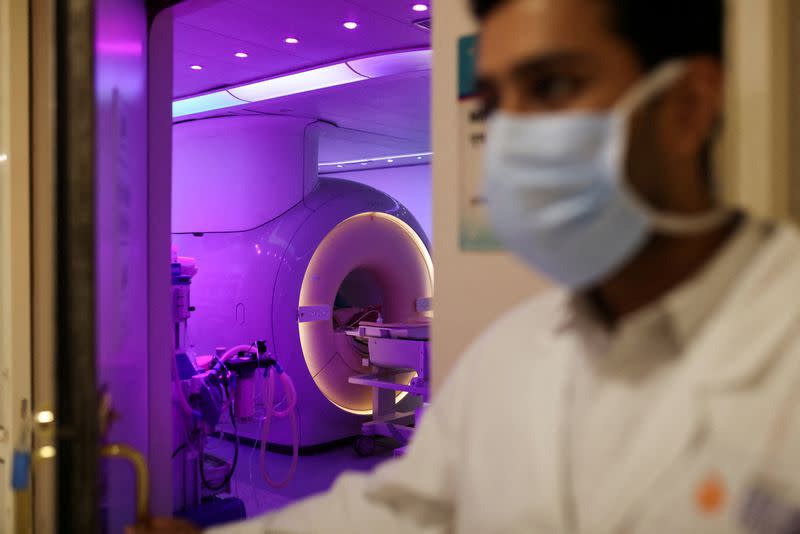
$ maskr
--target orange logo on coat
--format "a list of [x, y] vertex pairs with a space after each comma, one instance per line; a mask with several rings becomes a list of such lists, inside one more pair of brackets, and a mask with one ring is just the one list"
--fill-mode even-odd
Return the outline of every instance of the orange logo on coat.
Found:
[[696, 504], [699, 510], [706, 514], [713, 514], [719, 512], [724, 507], [727, 496], [727, 491], [721, 477], [717, 474], [711, 474], [699, 483], [696, 491], [695, 498]]

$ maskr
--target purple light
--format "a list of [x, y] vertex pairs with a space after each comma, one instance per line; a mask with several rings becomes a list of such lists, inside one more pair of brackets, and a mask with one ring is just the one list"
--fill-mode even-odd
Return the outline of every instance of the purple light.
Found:
[[302, 72], [251, 84], [229, 90], [230, 94], [244, 101], [255, 102], [331, 87], [347, 84], [363, 80], [364, 77], [354, 72], [343, 63]]
[[372, 78], [419, 71], [431, 70], [432, 51], [428, 49], [377, 55], [360, 59], [348, 61], [347, 64], [354, 70], [365, 77]]
[[[182, 99], [173, 103], [173, 117], [180, 116], [229, 107], [241, 106], [243, 102], [255, 102], [332, 87], [343, 85], [372, 78], [429, 70], [431, 66], [431, 50], [414, 50], [402, 52], [387, 53], [313, 69], [236, 87], [224, 91]], [[203, 70], [201, 65], [192, 65], [191, 70]], [[292, 112], [289, 108], [280, 112]]]
[[122, 41], [118, 42], [114, 41], [109, 42], [105, 41], [99, 41], [96, 45], [96, 51], [101, 54], [124, 55], [139, 56], [142, 52], [142, 43], [139, 41]]
[[246, 58], [250, 55], [245, 52], [237, 52], [233, 55], [238, 58]]
[[176, 101], [173, 102], [173, 117], [177, 117], [189, 115], [202, 112], [242, 105], [242, 101], [235, 98], [226, 91], [220, 91]]
[[409, 160], [415, 158], [419, 160], [432, 156], [433, 152], [416, 153], [392, 155], [388, 155], [380, 157], [375, 157], [367, 159], [362, 159], [328, 162], [320, 162], [317, 167], [322, 171], [327, 168], [334, 167], [340, 168], [343, 166], [359, 164], [363, 165], [367, 165], [371, 163], [393, 163], [398, 160]]
[[351, 30], [356, 29], [358, 26], [357, 22], [349, 21], [347, 23], [346, 21], [343, 25], [346, 29]]
[[292, 37], [288, 37], [285, 39], [285, 43], [290, 44], [298, 44], [299, 42], [300, 41], [296, 38]]
[[419, 3], [414, 5], [413, 5], [412, 9], [417, 12], [424, 12], [428, 10], [428, 6], [424, 4]]
[[259, 244], [255, 244], [255, 248], [258, 255], [261, 255], [262, 253], [262, 251]]

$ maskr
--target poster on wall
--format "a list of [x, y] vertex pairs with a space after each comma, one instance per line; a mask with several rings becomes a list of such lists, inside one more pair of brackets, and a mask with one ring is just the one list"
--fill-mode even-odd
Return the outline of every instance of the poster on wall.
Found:
[[460, 249], [467, 251], [494, 251], [499, 250], [503, 247], [492, 230], [487, 213], [483, 171], [483, 155], [485, 140], [485, 116], [482, 109], [482, 103], [477, 91], [476, 63], [477, 35], [460, 37], [458, 45], [458, 76], [459, 128], [457, 138], [459, 145], [458, 172], [460, 184], [459, 215]]

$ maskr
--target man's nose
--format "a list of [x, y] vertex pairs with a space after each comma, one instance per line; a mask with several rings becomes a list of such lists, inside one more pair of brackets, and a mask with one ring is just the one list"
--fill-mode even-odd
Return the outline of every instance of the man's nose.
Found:
[[526, 107], [522, 96], [519, 91], [512, 87], [508, 87], [501, 92], [499, 106], [502, 110], [511, 113], [521, 113], [526, 111]]

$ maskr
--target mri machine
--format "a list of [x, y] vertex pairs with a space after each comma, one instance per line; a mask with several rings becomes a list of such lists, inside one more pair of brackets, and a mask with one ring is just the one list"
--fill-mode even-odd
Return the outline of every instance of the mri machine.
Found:
[[[341, 326], [357, 324], [359, 317], [392, 323], [423, 323], [431, 318], [430, 303], [433, 290], [433, 271], [428, 238], [413, 215], [399, 202], [378, 190], [350, 181], [318, 177], [318, 154], [319, 131], [329, 126], [310, 119], [261, 115], [257, 116], [227, 116], [179, 123], [174, 126], [173, 167], [173, 243], [181, 255], [195, 258], [199, 273], [191, 281], [192, 317], [181, 344], [197, 354], [214, 354], [218, 347], [229, 348], [265, 339], [268, 357], [275, 359], [292, 378], [296, 387], [300, 449], [305, 451], [358, 434], [372, 412], [373, 389], [349, 382], [351, 378], [371, 372], [364, 346]], [[270, 445], [291, 446], [294, 437], [288, 423], [275, 421], [270, 432]], [[238, 431], [257, 439], [258, 424], [243, 422]]]

